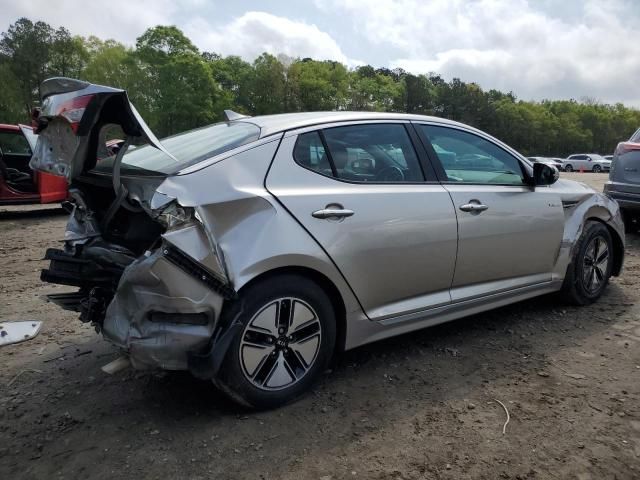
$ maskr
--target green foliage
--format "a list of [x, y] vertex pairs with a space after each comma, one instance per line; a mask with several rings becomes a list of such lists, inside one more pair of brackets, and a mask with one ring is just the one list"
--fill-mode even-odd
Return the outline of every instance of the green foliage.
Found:
[[30, 114], [34, 99], [37, 95], [40, 83], [44, 80], [49, 72], [49, 63], [54, 34], [53, 29], [47, 24], [41, 21], [34, 23], [25, 18], [20, 18], [17, 22], [11, 25], [7, 32], [3, 32], [0, 42], [0, 54], [8, 64], [18, 83], [19, 91], [19, 98], [15, 100], [20, 103], [26, 115]]
[[316, 111], [344, 109], [349, 83], [349, 73], [344, 65], [331, 61], [318, 61], [307, 58], [295, 61], [288, 67], [287, 79], [289, 83], [289, 109], [293, 111]]
[[484, 91], [476, 83], [467, 83], [455, 78], [448, 82], [437, 74], [415, 75], [399, 69], [376, 68], [366, 65], [350, 70], [338, 62], [291, 58], [264, 53], [251, 63], [236, 56], [224, 57], [215, 53], [201, 52], [176, 26], [158, 26], [148, 29], [137, 39], [135, 48], [130, 48], [114, 40], [75, 37], [62, 26], [56, 30], [46, 23], [20, 18], [0, 35], [0, 123], [28, 122], [31, 108], [38, 103], [40, 82], [51, 76], [67, 76], [81, 78], [91, 82], [126, 89], [132, 101], [153, 130], [161, 137], [221, 120], [224, 108], [252, 115], [299, 111], [348, 110], [395, 111], [439, 116], [467, 123], [490, 133], [528, 155], [563, 156], [578, 152], [611, 153], [617, 143], [628, 138], [640, 125], [640, 111], [620, 104], [604, 105], [590, 99], [531, 102], [517, 100], [512, 92]]

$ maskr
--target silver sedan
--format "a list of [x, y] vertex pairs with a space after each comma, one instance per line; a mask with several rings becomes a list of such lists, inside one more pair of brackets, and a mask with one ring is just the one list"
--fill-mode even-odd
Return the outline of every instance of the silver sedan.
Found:
[[[124, 353], [120, 364], [142, 369], [189, 370], [198, 377], [211, 379], [235, 400], [255, 408], [271, 408], [292, 400], [310, 387], [337, 352], [540, 295], [561, 291], [565, 300], [584, 306], [600, 298], [610, 277], [621, 273], [624, 251], [623, 225], [616, 202], [580, 183], [559, 179], [556, 167], [542, 163], [532, 163], [504, 143], [477, 129], [445, 119], [415, 115], [357, 112], [321, 112], [249, 117], [226, 111], [226, 121], [158, 141], [122, 91], [66, 78], [45, 81], [33, 168], [66, 177], [71, 185], [70, 219], [64, 235], [64, 248], [47, 250], [50, 267], [42, 272], [42, 280], [76, 287], [76, 291], [49, 296], [51, 301], [78, 313]], [[115, 156], [104, 147], [114, 136], [125, 140]]]

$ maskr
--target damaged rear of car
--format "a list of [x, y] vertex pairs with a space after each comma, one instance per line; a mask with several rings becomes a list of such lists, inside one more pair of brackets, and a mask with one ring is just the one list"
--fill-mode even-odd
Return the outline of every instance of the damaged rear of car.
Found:
[[[64, 248], [46, 251], [50, 266], [40, 274], [43, 281], [79, 288], [76, 292], [49, 295], [48, 299], [66, 309], [79, 312], [82, 322], [89, 322], [109, 340], [124, 350], [135, 368], [189, 369], [203, 377], [213, 377], [225, 352], [219, 342], [228, 342], [234, 332], [231, 322], [223, 326], [220, 321], [224, 301], [233, 299], [236, 294], [218, 244], [212, 233], [216, 230], [202, 204], [213, 197], [201, 199], [179, 181], [168, 181], [179, 172], [201, 161], [239, 148], [260, 138], [260, 128], [250, 123], [222, 123], [165, 139], [165, 143], [175, 153], [170, 153], [157, 139], [130, 103], [124, 91], [64, 78], [54, 78], [44, 82], [42, 108], [37, 120], [39, 139], [31, 165], [34, 169], [66, 177], [70, 185], [71, 201], [65, 205], [71, 213], [64, 237]], [[116, 155], [111, 155], [107, 145], [115, 132], [126, 139]], [[213, 358], [212, 352], [219, 352], [219, 357]]]

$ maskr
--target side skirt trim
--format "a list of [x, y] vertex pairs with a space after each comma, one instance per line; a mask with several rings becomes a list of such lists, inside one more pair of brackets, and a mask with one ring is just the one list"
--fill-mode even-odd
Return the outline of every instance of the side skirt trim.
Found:
[[455, 318], [458, 318], [466, 315], [468, 310], [481, 308], [483, 310], [493, 308], [495, 303], [507, 300], [504, 304], [518, 301], [519, 296], [540, 291], [540, 294], [561, 289], [562, 282], [554, 281], [545, 282], [496, 293], [473, 299], [454, 302], [450, 304], [382, 320], [377, 323], [388, 326], [411, 322], [417, 320], [426, 320], [436, 316], [445, 315], [453, 315], [460, 314]]

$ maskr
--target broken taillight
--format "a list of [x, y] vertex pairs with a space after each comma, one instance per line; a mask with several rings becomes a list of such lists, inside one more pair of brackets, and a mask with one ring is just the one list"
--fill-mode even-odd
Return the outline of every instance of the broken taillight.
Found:
[[619, 143], [616, 149], [616, 154], [618, 155], [622, 155], [627, 153], [631, 151], [639, 151], [640, 149], [640, 143], [632, 142], [623, 142]]
[[83, 116], [87, 106], [94, 97], [96, 95], [87, 95], [83, 96], [75, 97], [61, 104], [55, 114], [66, 118], [75, 134], [77, 132], [79, 124]]

